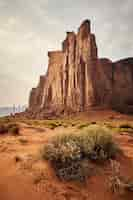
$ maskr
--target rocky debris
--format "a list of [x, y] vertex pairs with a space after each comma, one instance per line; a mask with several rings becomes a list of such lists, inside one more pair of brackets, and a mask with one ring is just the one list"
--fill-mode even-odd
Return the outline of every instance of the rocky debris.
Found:
[[110, 60], [106, 58], [102, 59], [98, 58], [98, 53], [95, 36], [91, 31], [90, 20], [86, 20], [81, 24], [76, 35], [74, 32], [67, 32], [66, 37], [62, 44], [62, 51], [52, 51], [48, 52], [49, 62], [48, 69], [46, 75], [40, 77], [40, 81], [37, 87], [32, 89], [29, 100], [29, 107], [28, 112], [36, 118], [40, 116], [42, 118], [46, 116], [53, 116], [72, 112], [87, 111], [90, 107], [97, 106], [106, 106], [104, 107], [119, 109], [119, 107], [130, 110], [133, 109], [133, 93], [132, 95], [133, 87], [133, 58], [128, 58], [114, 63]]

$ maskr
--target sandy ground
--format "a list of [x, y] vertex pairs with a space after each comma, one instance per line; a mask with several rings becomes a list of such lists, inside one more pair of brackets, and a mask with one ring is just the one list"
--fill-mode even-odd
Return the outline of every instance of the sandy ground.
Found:
[[[41, 161], [39, 157], [39, 152], [44, 143], [46, 143], [49, 137], [53, 135], [74, 129], [75, 128], [65, 128], [61, 127], [54, 130], [51, 130], [47, 128], [40, 129], [28, 127], [27, 124], [20, 124], [21, 127], [20, 136], [13, 136], [9, 135], [0, 136], [0, 200], [118, 200], [122, 199], [127, 200], [133, 200], [133, 193], [126, 193], [119, 195], [111, 193], [108, 186], [108, 178], [110, 174], [110, 166], [108, 163], [103, 166], [97, 166], [96, 168], [97, 172], [87, 180], [88, 181], [84, 184], [79, 183], [63, 182], [57, 179], [50, 165], [45, 161]], [[133, 180], [133, 137], [125, 133], [126, 134], [118, 134], [114, 136], [115, 140], [120, 146], [124, 153], [124, 155], [119, 156], [116, 160], [120, 162], [121, 170], [121, 174], [128, 179]], [[107, 117], [105, 113], [102, 115], [105, 119], [113, 117], [111, 112]], [[117, 115], [116, 119], [120, 120], [121, 116]], [[133, 121], [133, 117], [129, 117], [128, 120]], [[126, 119], [126, 116], [123, 116], [121, 120]], [[16, 162], [16, 160], [19, 156], [20, 161]], [[96, 118], [92, 116], [91, 114], [91, 120]], [[85, 120], [88, 117], [84, 116]]]

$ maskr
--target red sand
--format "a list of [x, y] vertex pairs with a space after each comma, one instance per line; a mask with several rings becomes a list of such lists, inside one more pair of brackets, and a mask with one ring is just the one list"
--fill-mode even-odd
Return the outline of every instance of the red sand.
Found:
[[[16, 136], [18, 137], [8, 135], [6, 136], [0, 136], [0, 196], [0, 200], [118, 200], [122, 199], [127, 200], [133, 200], [133, 193], [125, 193], [124, 196], [119, 195], [111, 193], [108, 187], [108, 179], [110, 172], [110, 165], [108, 164], [105, 166], [97, 166], [97, 173], [88, 179], [85, 184], [66, 182], [62, 182], [57, 179], [53, 171], [47, 162], [39, 160], [38, 161], [34, 158], [38, 158], [38, 152], [40, 148], [47, 140], [52, 135], [62, 131], [68, 130], [68, 128], [57, 128], [54, 130], [44, 129], [46, 130], [40, 132], [35, 129], [28, 128], [23, 124], [21, 124], [21, 136]], [[121, 173], [123, 177], [129, 178], [133, 180], [133, 138], [127, 134], [123, 135], [118, 134], [114, 136], [116, 141], [120, 146], [125, 154], [116, 159], [120, 162], [121, 168]], [[16, 154], [17, 155], [24, 157], [24, 160], [16, 163], [15, 158]], [[27, 143], [24, 144], [21, 142], [22, 138], [26, 139]], [[42, 177], [43, 172], [43, 180], [38, 177]], [[133, 120], [130, 118], [131, 122]]]

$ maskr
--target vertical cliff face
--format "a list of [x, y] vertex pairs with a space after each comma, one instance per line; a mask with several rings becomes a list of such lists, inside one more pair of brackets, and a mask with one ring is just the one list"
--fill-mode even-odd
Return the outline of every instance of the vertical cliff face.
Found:
[[115, 105], [132, 105], [133, 107], [133, 58], [129, 58], [127, 59], [121, 60], [115, 63], [114, 64], [114, 69], [113, 74], [114, 72], [113, 79], [113, 98], [112, 98], [114, 106]]
[[88, 109], [89, 107], [97, 105], [98, 106], [111, 106], [121, 101], [126, 102], [133, 102], [133, 97], [132, 93], [133, 85], [133, 60], [132, 58], [124, 60], [114, 63], [108, 59], [99, 59], [95, 36], [91, 31], [90, 22], [89, 20], [85, 20], [81, 25], [78, 30], [77, 35], [73, 32], [67, 32], [66, 39], [62, 42], [62, 51], [56, 51], [48, 52], [49, 61], [48, 70], [45, 76], [41, 77], [37, 88], [33, 88], [30, 95], [29, 104], [29, 111], [40, 110], [45, 111], [47, 110], [65, 112], [65, 110], [84, 111]]
[[67, 34], [67, 39], [64, 41], [63, 46], [63, 50], [65, 54], [66, 60], [65, 66], [64, 67], [66, 72], [65, 76], [67, 76], [65, 96], [66, 100], [65, 104], [69, 107], [79, 111], [84, 109], [94, 103], [94, 95], [92, 78], [93, 68], [93, 63], [97, 63], [97, 49], [94, 35], [91, 33], [90, 26], [90, 22], [88, 21], [84, 21], [82, 25], [80, 27], [76, 36], [73, 32]]
[[39, 84], [38, 84], [37, 88], [32, 88], [30, 95], [29, 102], [29, 110], [35, 110], [39, 109], [41, 104], [42, 104], [43, 94], [44, 88], [45, 86], [46, 76], [40, 76]]
[[43, 97], [42, 101], [40, 105], [43, 108], [55, 108], [59, 106], [63, 105], [63, 90], [62, 86], [63, 78], [63, 73], [62, 71], [65, 60], [64, 53], [61, 51], [56, 51], [54, 52], [50, 52], [48, 53], [49, 61], [48, 71], [46, 77], [47, 77], [45, 85], [43, 92]]

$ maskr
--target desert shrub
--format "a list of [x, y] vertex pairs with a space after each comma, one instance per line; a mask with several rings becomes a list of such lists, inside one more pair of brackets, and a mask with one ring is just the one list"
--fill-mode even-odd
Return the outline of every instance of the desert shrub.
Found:
[[104, 126], [108, 128], [109, 129], [113, 130], [117, 127], [115, 125], [109, 122], [104, 122]]
[[95, 123], [97, 122], [94, 121], [90, 122], [90, 124], [97, 124]]
[[17, 123], [9, 123], [6, 125], [7, 127], [8, 132], [14, 135], [19, 135], [20, 128], [19, 127]]
[[4, 124], [6, 125], [8, 130], [10, 130], [12, 128], [17, 126], [17, 123], [10, 123], [12, 122]]
[[78, 129], [82, 129], [89, 126], [91, 124], [87, 123], [83, 123], [83, 124], [78, 125], [77, 129], [78, 127]]
[[7, 127], [3, 124], [1, 124], [0, 127], [0, 134], [4, 134], [8, 132], [8, 131]]
[[15, 123], [2, 123], [4, 124], [0, 124], [0, 134], [11, 133], [15, 135], [18, 135], [19, 133], [19, 126]]
[[133, 192], [133, 182], [132, 180], [128, 180], [126, 177], [122, 176], [120, 169], [120, 163], [118, 161], [110, 160], [111, 166], [111, 175], [109, 177], [108, 184], [110, 189], [112, 193], [116, 193], [123, 194], [125, 192]]
[[130, 124], [126, 123], [124, 123], [120, 125], [119, 128], [126, 129], [133, 129], [133, 128]]
[[61, 178], [67, 179], [68, 180], [72, 179], [71, 180], [75, 179], [76, 181], [79, 177], [79, 180], [83, 179], [84, 180], [85, 175], [88, 176], [88, 172], [84, 169], [86, 169], [83, 163], [84, 160], [103, 161], [108, 160], [106, 159], [114, 158], [117, 152], [118, 152], [118, 148], [116, 144], [114, 142], [112, 138], [112, 136], [109, 130], [109, 129], [95, 125], [93, 125], [82, 130], [77, 133], [61, 134], [57, 136], [55, 136], [45, 145], [41, 151], [41, 157], [50, 161], [54, 167], [56, 171], [56, 174]]
[[45, 159], [55, 162], [59, 162], [64, 163], [76, 160], [79, 160], [81, 155], [80, 148], [75, 142], [74, 144], [74, 137], [73, 137], [70, 135], [62, 135], [64, 136], [59, 136], [54, 138], [52, 142], [44, 146], [44, 147], [41, 152], [42, 157]]
[[34, 170], [33, 176], [34, 174], [33, 178], [33, 182], [34, 184], [38, 184], [45, 180], [48, 180], [48, 173], [47, 175], [46, 171], [43, 171], [39, 169], [40, 170], [36, 169], [38, 170]]
[[72, 122], [71, 125], [73, 127], [77, 125], [77, 123], [76, 122]]
[[82, 162], [80, 161], [73, 161], [69, 163], [64, 163], [64, 165], [57, 164], [53, 164], [54, 168], [56, 172], [57, 177], [58, 177], [62, 180], [70, 181], [71, 180], [83, 182], [87, 179], [86, 178], [90, 176], [91, 172], [89, 167], [89, 163], [88, 160], [82, 160]]
[[19, 138], [19, 140], [18, 141], [22, 144], [27, 144], [28, 142], [29, 141], [25, 138]]
[[129, 123], [122, 123], [122, 125], [121, 123], [117, 129], [118, 129], [118, 132], [127, 132], [129, 135], [130, 133], [132, 137], [133, 131], [133, 126]]
[[109, 187], [112, 193], [119, 193], [122, 188], [123, 190], [123, 185], [121, 180], [120, 167], [120, 163], [116, 161], [111, 160], [111, 172], [112, 172], [110, 176], [109, 177]]
[[46, 125], [48, 128], [53, 129], [54, 129], [62, 125], [61, 122], [55, 121], [50, 121], [52, 122], [47, 122]]
[[84, 130], [84, 131], [80, 133], [81, 137], [81, 145], [83, 153], [84, 156], [87, 157], [92, 160], [99, 161], [108, 160], [106, 159], [114, 158], [116, 154], [118, 151], [118, 146], [114, 143], [112, 135], [109, 129], [105, 128], [106, 127], [101, 127], [97, 125], [94, 125], [89, 127], [85, 129]]
[[15, 126], [10, 129], [10, 133], [12, 133], [14, 135], [19, 135], [19, 127]]
[[13, 120], [9, 117], [0, 117], [0, 124], [3, 124], [11, 122]]

